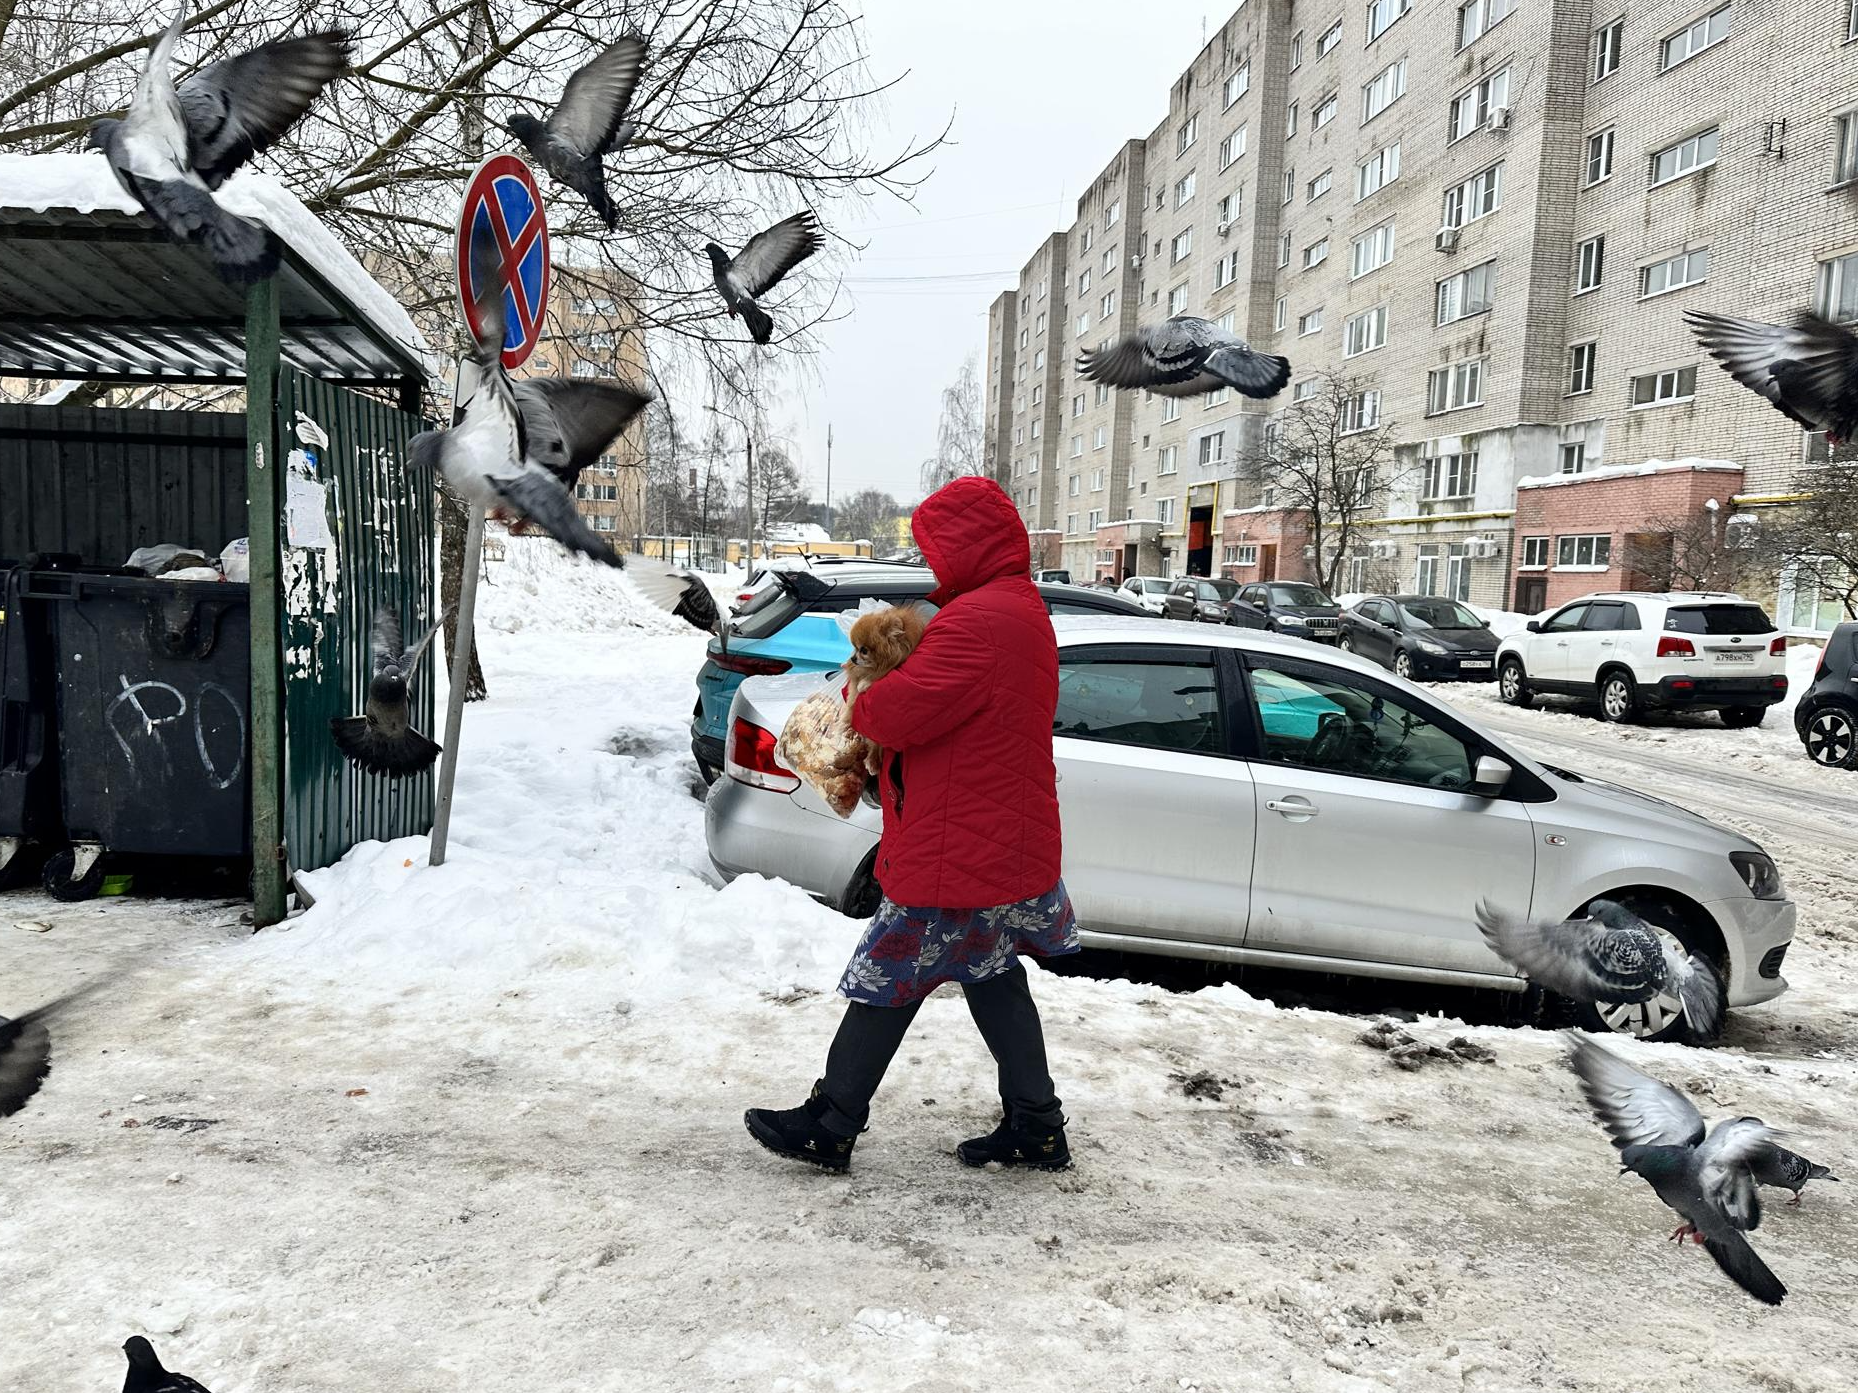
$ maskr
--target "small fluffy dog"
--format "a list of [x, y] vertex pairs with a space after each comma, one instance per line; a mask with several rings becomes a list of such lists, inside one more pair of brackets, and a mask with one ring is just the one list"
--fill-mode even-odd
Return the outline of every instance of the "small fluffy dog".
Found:
[[[857, 697], [880, 678], [896, 669], [915, 649], [921, 641], [927, 622], [927, 616], [913, 604], [889, 607], [862, 615], [852, 626], [849, 637], [854, 651], [845, 664], [847, 684], [846, 719], [849, 726], [852, 709]], [[874, 778], [881, 768], [882, 752], [874, 743], [866, 740], [865, 769]]]

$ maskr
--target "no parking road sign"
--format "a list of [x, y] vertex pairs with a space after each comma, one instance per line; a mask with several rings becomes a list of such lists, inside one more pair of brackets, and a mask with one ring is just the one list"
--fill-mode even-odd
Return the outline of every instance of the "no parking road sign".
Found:
[[484, 161], [467, 182], [456, 234], [457, 277], [466, 325], [476, 335], [471, 247], [493, 239], [509, 286], [505, 295], [506, 331], [502, 355], [503, 367], [514, 370], [530, 357], [542, 336], [550, 279], [550, 258], [544, 206], [535, 178], [525, 162], [512, 154], [499, 154]]

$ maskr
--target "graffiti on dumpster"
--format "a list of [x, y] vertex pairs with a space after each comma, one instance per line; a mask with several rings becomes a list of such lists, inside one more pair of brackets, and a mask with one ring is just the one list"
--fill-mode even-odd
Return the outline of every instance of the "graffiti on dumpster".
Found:
[[[107, 709], [104, 717], [130, 768], [135, 770], [139, 758], [156, 760], [164, 776], [172, 777], [175, 769], [166, 738], [157, 733], [160, 728], [176, 724], [191, 714], [194, 750], [211, 786], [220, 791], [231, 787], [242, 774], [246, 732], [245, 715], [233, 692], [216, 682], [202, 682], [191, 703], [179, 688], [168, 682], [153, 679], [130, 683], [125, 674], [119, 674], [120, 691]], [[239, 733], [229, 771], [222, 771], [209, 747], [208, 734], [227, 723], [210, 720], [209, 703], [221, 703]], [[119, 712], [129, 712], [127, 720], [118, 720]]]

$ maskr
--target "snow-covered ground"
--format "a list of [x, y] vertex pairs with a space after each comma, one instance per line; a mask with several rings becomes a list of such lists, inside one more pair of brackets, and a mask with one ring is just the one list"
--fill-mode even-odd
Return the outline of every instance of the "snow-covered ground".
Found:
[[[1621, 1179], [1548, 1034], [1426, 1018], [1405, 1029], [1440, 1046], [1463, 1034], [1497, 1058], [1403, 1072], [1361, 1040], [1362, 1018], [1272, 1005], [1229, 985], [1194, 993], [1039, 973], [1036, 983], [1080, 1165], [1063, 1176], [968, 1172], [948, 1148], [994, 1122], [991, 1066], [955, 994], [931, 1000], [899, 1058], [846, 1178], [779, 1163], [742, 1132], [744, 1106], [797, 1102], [815, 1075], [840, 1010], [830, 991], [858, 927], [771, 881], [709, 886], [685, 729], [702, 639], [633, 603], [623, 577], [558, 561], [542, 541], [516, 538], [490, 576], [482, 641], [493, 698], [468, 712], [450, 863], [427, 867], [424, 838], [365, 847], [311, 881], [317, 905], [285, 926], [251, 937], [235, 905], [0, 898], [0, 1011], [104, 973], [112, 986], [72, 1015], [47, 1090], [0, 1130], [0, 1377], [9, 1388], [114, 1388], [123, 1337], [138, 1330], [217, 1393], [449, 1392], [478, 1383], [569, 1390], [1283, 1389], [1845, 1390], [1858, 1352], [1853, 1199], [1821, 1184], [1797, 1211], [1773, 1205], [1754, 1242], [1792, 1291], [1774, 1312], [1742, 1297], [1701, 1253], [1662, 1242], [1673, 1222], [1636, 1177]], [[1746, 731], [1736, 755], [1703, 729], [1614, 730], [1570, 716], [1506, 711], [1457, 688], [1470, 710], [1561, 762], [1662, 792], [1755, 831], [1779, 858], [1802, 910], [1786, 998], [1736, 1018], [1727, 1049], [1620, 1048], [1721, 1112], [1753, 1112], [1792, 1130], [1801, 1150], [1849, 1170], [1858, 1121], [1858, 955], [1848, 791]]]

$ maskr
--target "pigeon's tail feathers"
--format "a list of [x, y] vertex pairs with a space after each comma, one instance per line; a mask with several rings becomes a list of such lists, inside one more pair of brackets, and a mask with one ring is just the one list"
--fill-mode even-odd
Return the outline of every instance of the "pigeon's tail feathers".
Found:
[[1753, 1297], [1766, 1304], [1777, 1306], [1781, 1304], [1787, 1292], [1786, 1288], [1739, 1232], [1719, 1236], [1707, 1236], [1703, 1245], [1722, 1271]]
[[443, 433], [434, 429], [416, 433], [409, 441], [407, 447], [407, 461], [413, 468], [436, 474], [442, 473], [443, 453]]
[[13, 1019], [0, 1018], [0, 1119], [20, 1111], [40, 1088], [52, 1069], [52, 1042], [49, 1027], [65, 1009], [99, 989], [101, 982], [91, 982]]
[[144, 1336], [136, 1335], [128, 1338], [123, 1345], [123, 1351], [132, 1367], [154, 1373], [161, 1373], [165, 1371], [150, 1342]]
[[1685, 1018], [1694, 1033], [1703, 1040], [1714, 1040], [1721, 1034], [1724, 1018], [1724, 995], [1722, 981], [1713, 964], [1700, 955], [1689, 955], [1665, 943], [1664, 954], [1669, 980], [1680, 1000]]
[[1841, 1184], [1840, 1178], [1832, 1174], [1828, 1168], [1820, 1164], [1808, 1162], [1808, 1180], [1826, 1180]]
[[363, 769], [391, 777], [405, 777], [429, 769], [442, 751], [439, 745], [410, 726], [397, 736], [385, 735], [364, 716], [332, 718], [331, 729], [335, 743], [342, 754]]
[[224, 210], [205, 189], [181, 180], [135, 180], [135, 193], [147, 213], [175, 240], [204, 248], [222, 279], [232, 284], [253, 284], [276, 273], [282, 257], [277, 239], [266, 227]]
[[772, 318], [751, 299], [743, 298], [738, 307], [754, 342], [759, 345], [766, 345], [771, 341], [774, 328]]
[[699, 630], [720, 634], [723, 628], [720, 612], [708, 587], [696, 576], [671, 570], [658, 563], [638, 557], [629, 571], [632, 581], [648, 600]]

